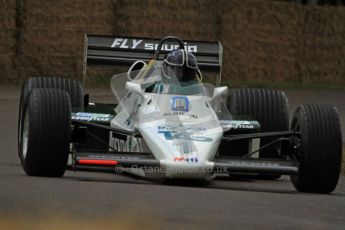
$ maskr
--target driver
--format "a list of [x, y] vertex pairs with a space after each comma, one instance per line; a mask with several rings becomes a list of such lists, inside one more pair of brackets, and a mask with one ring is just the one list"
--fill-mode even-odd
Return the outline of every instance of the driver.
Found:
[[182, 87], [192, 85], [196, 83], [201, 80], [201, 75], [198, 66], [196, 58], [192, 53], [187, 51], [183, 49], [177, 49], [168, 53], [164, 59], [162, 65], [162, 75], [163, 81], [167, 81], [171, 83], [179, 83]]

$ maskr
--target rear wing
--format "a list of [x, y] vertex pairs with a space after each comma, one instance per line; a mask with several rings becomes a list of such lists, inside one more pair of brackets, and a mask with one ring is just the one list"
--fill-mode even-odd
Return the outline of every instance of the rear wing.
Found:
[[[113, 36], [91, 35], [85, 34], [84, 63], [83, 75], [85, 83], [86, 71], [87, 67], [90, 66], [108, 67], [113, 68], [125, 67], [129, 68], [135, 61], [142, 60], [147, 62], [153, 58], [160, 39], [139, 37]], [[191, 52], [196, 56], [200, 70], [203, 72], [215, 73], [219, 76], [216, 84], [220, 85], [220, 79], [222, 63], [223, 48], [220, 42], [196, 41], [184, 40], [185, 49]], [[158, 59], [163, 59], [165, 54], [174, 49], [179, 48], [178, 43], [171, 41], [165, 41], [162, 47], [162, 51]]]

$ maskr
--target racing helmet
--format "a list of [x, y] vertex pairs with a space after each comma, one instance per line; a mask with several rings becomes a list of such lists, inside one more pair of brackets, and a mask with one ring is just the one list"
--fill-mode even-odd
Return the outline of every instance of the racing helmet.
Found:
[[180, 82], [196, 82], [199, 71], [196, 58], [192, 53], [187, 51], [183, 49], [177, 49], [168, 53], [165, 57], [162, 64], [162, 74], [164, 79], [171, 80], [177, 80]]

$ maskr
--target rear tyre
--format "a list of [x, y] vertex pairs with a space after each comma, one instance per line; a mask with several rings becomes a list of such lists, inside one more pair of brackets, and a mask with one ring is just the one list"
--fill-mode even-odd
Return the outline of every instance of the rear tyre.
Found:
[[[243, 88], [241, 89], [232, 89], [229, 94], [229, 97], [227, 102], [227, 106], [230, 112], [233, 116], [235, 120], [257, 120], [260, 124], [260, 132], [266, 132], [285, 131], [289, 130], [289, 117], [288, 100], [284, 92], [268, 89]], [[225, 150], [233, 152], [236, 156], [242, 156], [248, 152], [249, 145], [248, 141], [241, 141], [243, 142], [232, 143], [226, 142], [222, 143], [223, 152]], [[281, 155], [278, 150], [278, 144], [274, 144], [260, 151], [259, 156], [262, 158], [277, 158]], [[281, 175], [274, 175], [260, 174], [257, 179], [278, 179]], [[265, 138], [264, 140], [260, 140], [260, 147], [272, 142], [275, 138]]]
[[83, 87], [79, 81], [80, 80], [55, 77], [36, 77], [34, 78], [29, 78], [25, 84], [23, 85], [21, 95], [21, 101], [25, 99], [30, 92], [31, 90], [39, 88], [51, 88], [63, 90], [67, 91], [68, 95], [69, 95], [72, 107], [83, 107], [84, 101], [84, 92]]
[[23, 85], [21, 91], [19, 107], [18, 124], [18, 147], [19, 149], [21, 144], [20, 141], [21, 125], [23, 118], [23, 112], [22, 110], [26, 101], [28, 96], [33, 89], [44, 88], [48, 88], [64, 90], [68, 93], [71, 103], [71, 107], [78, 108], [79, 112], [83, 110], [84, 100], [84, 91], [82, 86], [79, 80], [54, 77], [36, 77], [34, 78], [29, 78]]
[[21, 127], [19, 153], [21, 160], [22, 166], [26, 174], [32, 176], [46, 176], [59, 177], [63, 176], [66, 168], [69, 151], [69, 147], [71, 131], [71, 105], [69, 96], [66, 91], [55, 89], [33, 89], [29, 95], [22, 109], [23, 113], [23, 118], [21, 122]]
[[[230, 91], [228, 103], [228, 107], [230, 112], [234, 117], [235, 120], [257, 120], [260, 124], [260, 132], [266, 132], [285, 131], [289, 130], [289, 119], [288, 100], [284, 92], [268, 89], [254, 89], [244, 88], [242, 89], [234, 89]], [[260, 151], [260, 157], [273, 158], [279, 157], [279, 153], [277, 149], [277, 145], [272, 145]], [[267, 138], [260, 141], [260, 147], [265, 145], [274, 140], [274, 139]], [[245, 151], [249, 151], [246, 145]]]
[[300, 138], [294, 138], [293, 141], [296, 148], [295, 156], [299, 162], [299, 171], [297, 176], [291, 176], [291, 180], [296, 189], [303, 192], [324, 193], [329, 193], [335, 190], [340, 175], [342, 155], [342, 136], [339, 116], [336, 108], [328, 105], [303, 105], [298, 107], [294, 113], [290, 129], [300, 133]]

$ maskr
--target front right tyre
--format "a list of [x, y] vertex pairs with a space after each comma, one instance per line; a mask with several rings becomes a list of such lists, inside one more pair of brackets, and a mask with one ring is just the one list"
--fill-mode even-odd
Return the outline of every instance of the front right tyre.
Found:
[[42, 176], [59, 177], [63, 176], [66, 168], [68, 157], [71, 132], [71, 105], [70, 98], [67, 92], [59, 89], [48, 89], [38, 88], [31, 91], [26, 101], [22, 106], [23, 116], [20, 122], [21, 127], [19, 135], [20, 140], [19, 150], [19, 154], [23, 168], [26, 174], [32, 176]]
[[292, 140], [295, 147], [295, 156], [299, 164], [299, 170], [298, 175], [291, 176], [291, 180], [296, 189], [303, 192], [322, 193], [330, 193], [336, 188], [341, 170], [342, 152], [342, 136], [339, 116], [336, 108], [328, 105], [303, 105], [298, 107], [294, 113], [291, 125], [291, 130], [300, 133], [300, 137], [296, 137]]

